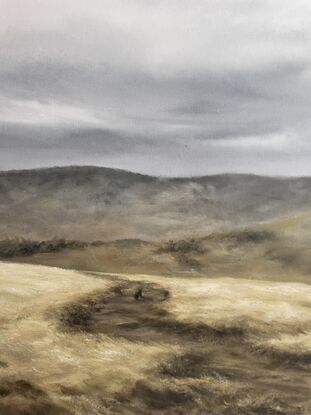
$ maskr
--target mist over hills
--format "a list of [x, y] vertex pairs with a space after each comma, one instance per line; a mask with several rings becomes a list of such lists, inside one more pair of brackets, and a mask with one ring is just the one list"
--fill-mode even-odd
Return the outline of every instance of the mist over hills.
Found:
[[20, 237], [41, 239], [60, 238], [69, 238], [87, 240], [108, 240], [128, 238], [137, 238], [151, 240], [203, 236], [213, 232], [249, 225], [304, 211], [311, 209], [311, 178], [275, 178], [250, 175], [229, 174], [199, 177], [181, 178], [158, 178], [116, 169], [88, 167], [60, 167], [30, 170], [0, 172], [0, 225], [1, 239], [8, 237]]

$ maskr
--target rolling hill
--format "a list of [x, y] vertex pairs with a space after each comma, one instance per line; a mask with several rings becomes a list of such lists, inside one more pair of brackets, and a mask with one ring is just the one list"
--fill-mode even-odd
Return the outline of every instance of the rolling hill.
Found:
[[216, 415], [306, 415], [310, 413], [311, 274], [311, 178], [287, 179], [233, 175], [173, 179], [150, 177], [118, 170], [88, 167], [69, 167], [24, 171], [4, 172], [0, 174], [0, 278], [1, 300], [0, 320], [2, 329], [0, 341], [0, 415], [139, 415], [204, 414], [207, 409]]
[[168, 178], [152, 177], [115, 169], [92, 167], [65, 167], [43, 169], [0, 172], [0, 233], [3, 238], [23, 237], [41, 240], [46, 239], [61, 238], [91, 241], [133, 238], [158, 241], [174, 238], [196, 237], [205, 236], [211, 233], [271, 220], [311, 209], [311, 178], [275, 178], [250, 175], [223, 175], [187, 178]]

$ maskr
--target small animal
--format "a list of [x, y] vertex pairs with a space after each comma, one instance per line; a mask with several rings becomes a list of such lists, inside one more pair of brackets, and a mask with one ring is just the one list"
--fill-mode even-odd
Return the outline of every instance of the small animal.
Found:
[[136, 290], [134, 294], [134, 298], [136, 301], [143, 298], [143, 292], [142, 288], [140, 288]]

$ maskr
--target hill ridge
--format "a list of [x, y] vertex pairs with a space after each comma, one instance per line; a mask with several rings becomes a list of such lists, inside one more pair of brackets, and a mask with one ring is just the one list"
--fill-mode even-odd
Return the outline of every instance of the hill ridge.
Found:
[[136, 238], [146, 240], [164, 240], [188, 237], [199, 237], [215, 232], [271, 220], [298, 212], [311, 210], [311, 178], [276, 178], [252, 175], [232, 175], [228, 174], [183, 178], [168, 178], [149, 176], [117, 169], [91, 166], [70, 166], [62, 167], [0, 172], [0, 214], [2, 219], [0, 225], [0, 239], [22, 237], [38, 240], [58, 239], [93, 240], [106, 240]]
[[226, 172], [213, 174], [178, 176], [169, 176], [153, 175], [121, 168], [105, 166], [89, 165], [70, 165], [60, 166], [54, 165], [56, 166], [51, 166], [23, 169], [18, 169], [0, 170], [0, 175], [18, 174], [20, 173], [25, 174], [39, 172], [67, 171], [74, 170], [82, 171], [89, 170], [108, 172], [116, 172], [159, 179], [176, 180], [181, 180], [185, 179], [192, 180], [208, 178], [227, 177], [251, 177], [267, 179], [286, 180], [290, 180], [311, 179], [311, 176], [286, 176], [282, 175], [278, 176], [274, 175], [261, 175], [253, 173], [240, 173]]

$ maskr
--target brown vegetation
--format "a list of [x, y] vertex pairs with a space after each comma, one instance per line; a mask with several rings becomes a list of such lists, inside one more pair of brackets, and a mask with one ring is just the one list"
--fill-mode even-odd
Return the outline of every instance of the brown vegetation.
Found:
[[44, 241], [36, 241], [21, 239], [6, 239], [0, 241], [0, 258], [12, 258], [22, 256], [30, 256], [36, 254], [52, 252], [57, 252], [66, 249], [80, 249], [89, 245], [84, 242], [78, 241], [59, 239], [55, 239]]

